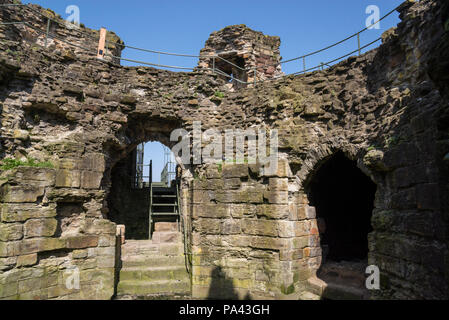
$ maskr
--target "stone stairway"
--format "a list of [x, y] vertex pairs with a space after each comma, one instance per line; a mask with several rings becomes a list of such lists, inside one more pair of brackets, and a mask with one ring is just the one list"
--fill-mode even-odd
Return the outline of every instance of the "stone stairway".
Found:
[[125, 296], [137, 297], [162, 298], [170, 299], [172, 297], [189, 296], [191, 291], [190, 277], [186, 270], [184, 251], [181, 232], [165, 231], [163, 232], [154, 232], [152, 240], [127, 240], [122, 247], [121, 257], [122, 267], [120, 272], [117, 293], [118, 298]]

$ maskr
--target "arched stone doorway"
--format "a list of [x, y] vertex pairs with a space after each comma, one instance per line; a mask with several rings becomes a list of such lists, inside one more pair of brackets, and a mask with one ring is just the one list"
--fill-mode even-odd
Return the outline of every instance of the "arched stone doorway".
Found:
[[373, 231], [371, 224], [371, 218], [374, 207], [375, 194], [377, 188], [376, 184], [357, 167], [357, 162], [349, 159], [340, 151], [325, 160], [317, 169], [307, 184], [306, 189], [311, 206], [316, 208], [318, 226], [322, 251], [322, 264], [316, 275], [328, 284], [323, 296], [333, 299], [342, 298], [366, 298], [368, 294], [365, 289], [365, 270], [368, 265], [368, 234]]
[[[172, 180], [176, 180], [176, 165], [169, 149], [159, 142], [148, 142], [139, 145], [126, 157], [118, 162], [113, 168], [111, 174], [111, 188], [107, 199], [109, 208], [108, 218], [119, 225], [125, 225], [126, 239], [139, 240], [149, 239], [150, 235], [150, 222], [149, 218], [150, 196], [150, 181], [154, 186], [163, 187], [175, 186]], [[169, 212], [168, 202], [165, 200], [163, 209]], [[165, 219], [170, 222], [170, 216]], [[166, 152], [171, 156], [168, 159]], [[165, 199], [172, 200], [170, 197]]]
[[[116, 258], [115, 299], [150, 297], [156, 299], [161, 299], [191, 294], [189, 270], [190, 266], [185, 254], [191, 222], [186, 220], [190, 215], [189, 208], [186, 204], [189, 187], [190, 165], [181, 163], [180, 159], [170, 156], [172, 164], [169, 174], [165, 173], [167, 183], [163, 183], [161, 170], [165, 164], [164, 148], [171, 154], [170, 149], [178, 142], [170, 140], [172, 132], [182, 126], [179, 122], [167, 120], [137, 117], [131, 119], [129, 125], [124, 134], [105, 146], [107, 157], [107, 168], [103, 183], [107, 192], [104, 205], [105, 216], [118, 225], [118, 233], [122, 234], [124, 224], [125, 236], [117, 246]], [[158, 197], [157, 213], [170, 213], [155, 219], [155, 197]], [[151, 159], [154, 164], [153, 176], [151, 180], [148, 166]], [[157, 144], [159, 148], [146, 148], [147, 143]], [[144, 145], [144, 152], [141, 158], [138, 150]], [[156, 194], [155, 189], [163, 189], [160, 194]], [[154, 217], [151, 224], [149, 216]], [[160, 164], [156, 164], [158, 157]], [[140, 163], [144, 165], [138, 168]]]

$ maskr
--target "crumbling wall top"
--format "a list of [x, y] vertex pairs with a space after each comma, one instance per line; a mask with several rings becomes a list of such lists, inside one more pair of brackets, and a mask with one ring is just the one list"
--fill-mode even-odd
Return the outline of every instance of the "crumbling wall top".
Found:
[[[281, 42], [280, 37], [264, 35], [262, 32], [255, 31], [249, 28], [245, 24], [224, 27], [224, 29], [212, 33], [200, 53], [198, 68], [203, 69], [214, 69], [225, 73], [230, 76], [231, 80], [236, 79], [246, 82], [250, 82], [270, 79], [282, 75], [281, 65], [280, 64], [281, 58], [279, 49]], [[212, 58], [217, 56], [221, 58]]]

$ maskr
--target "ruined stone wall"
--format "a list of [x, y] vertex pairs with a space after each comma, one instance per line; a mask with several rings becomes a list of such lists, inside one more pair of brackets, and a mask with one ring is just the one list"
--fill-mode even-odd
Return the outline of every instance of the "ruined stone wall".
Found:
[[[0, 16], [0, 21], [9, 23], [26, 22], [27, 24], [4, 25], [0, 27], [0, 31], [1, 37], [10, 41], [14, 41], [25, 39], [31, 46], [33, 50], [37, 50], [47, 42], [47, 49], [56, 51], [58, 55], [62, 56], [66, 62], [72, 61], [76, 59], [82, 59], [85, 63], [86, 56], [91, 56], [93, 52], [97, 51], [100, 33], [99, 30], [94, 30], [86, 28], [82, 25], [77, 28], [73, 25], [68, 24], [64, 19], [50, 9], [44, 9], [37, 5], [30, 4], [29, 6], [23, 7], [3, 7]], [[120, 57], [124, 44], [113, 31], [107, 33], [106, 53], [105, 60], [119, 64], [121, 62], [109, 56], [111, 55]], [[48, 38], [46, 35], [48, 19], [51, 19]], [[21, 3], [13, 0], [4, 0], [0, 3], [17, 3]]]
[[193, 183], [193, 244], [193, 296], [203, 298], [217, 297], [230, 299], [243, 298], [260, 299], [281, 298], [285, 295], [301, 292], [307, 281], [313, 274], [313, 270], [318, 267], [320, 251], [314, 208], [308, 207], [305, 196], [294, 187], [295, 181], [287, 161], [283, 160], [279, 164], [277, 171], [269, 175], [262, 172], [260, 164], [210, 165]]
[[[369, 263], [380, 266], [383, 288], [372, 297], [390, 299], [447, 298], [448, 213], [447, 209], [448, 105], [446, 63], [449, 57], [447, 42], [447, 5], [440, 1], [424, 0], [417, 3], [410, 2], [401, 8], [402, 21], [397, 28], [386, 33], [382, 46], [359, 57], [352, 57], [326, 70], [259, 84], [254, 88], [231, 91], [225, 79], [199, 72], [177, 73], [141, 67], [121, 67], [95, 58], [95, 52], [67, 60], [61, 51], [44, 49], [18, 33], [3, 32], [0, 55], [1, 157], [32, 157], [40, 163], [51, 161], [53, 168], [22, 167], [1, 172], [0, 298], [111, 298], [114, 290], [115, 225], [109, 219], [108, 195], [111, 187], [111, 171], [115, 164], [129, 155], [139, 143], [152, 140], [172, 146], [168, 136], [176, 128], [192, 129], [193, 121], [201, 120], [203, 128], [237, 129], [258, 128], [279, 130], [281, 159], [278, 173], [268, 177], [252, 165], [183, 165], [183, 212], [186, 216], [193, 277], [193, 294], [197, 297], [234, 297], [301, 298], [306, 291], [321, 295], [325, 288], [313, 278], [322, 261], [314, 209], [308, 205], [307, 187], [318, 167], [332, 154], [342, 150], [378, 185], [372, 222], [374, 231], [369, 235]], [[64, 290], [66, 273], [74, 264], [81, 269], [81, 290]]]
[[[1, 173], [1, 194], [2, 198], [0, 232], [0, 297], [6, 299], [52, 299], [56, 298], [73, 299], [109, 299], [114, 293], [114, 268], [115, 264], [116, 230], [115, 224], [106, 219], [101, 219], [100, 206], [92, 199], [101, 198], [102, 191], [95, 191], [83, 184], [84, 190], [74, 190], [63, 188], [60, 170], [40, 168], [27, 168], [23, 167]], [[93, 163], [84, 162], [82, 166], [86, 169]], [[78, 288], [76, 278], [80, 280]]]
[[[263, 80], [270, 79], [283, 75], [280, 64], [281, 58], [279, 48], [281, 43], [279, 37], [264, 35], [263, 33], [251, 30], [245, 25], [234, 25], [212, 33], [200, 53], [200, 57], [197, 70], [208, 69], [217, 69], [242, 81], [252, 83]], [[210, 58], [214, 56], [218, 56], [225, 59], [215, 58]], [[241, 87], [243, 85], [237, 82], [236, 85]], [[245, 70], [238, 69], [237, 66]], [[231, 79], [223, 77], [227, 80]]]

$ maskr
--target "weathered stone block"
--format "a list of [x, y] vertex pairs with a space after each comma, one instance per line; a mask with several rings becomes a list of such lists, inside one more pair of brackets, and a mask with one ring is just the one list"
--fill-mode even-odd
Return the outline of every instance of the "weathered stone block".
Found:
[[14, 256], [17, 250], [18, 244], [20, 242], [4, 242], [0, 241], [0, 258], [10, 257]]
[[192, 200], [194, 204], [208, 204], [213, 198], [214, 200], [216, 196], [214, 191], [210, 191], [194, 190], [193, 195], [193, 200]]
[[281, 250], [280, 253], [280, 260], [283, 261], [288, 261], [302, 259], [303, 257], [303, 250], [299, 249], [295, 249], [297, 250]]
[[35, 186], [43, 187], [52, 186], [55, 184], [55, 176], [56, 172], [55, 169], [49, 168], [25, 167], [19, 167], [14, 169], [14, 173], [10, 179], [14, 182], [18, 184], [27, 184]]
[[59, 169], [64, 170], [76, 170], [80, 168], [81, 166], [81, 161], [78, 159], [72, 159], [64, 158], [59, 161]]
[[194, 204], [193, 207], [193, 217], [194, 219], [199, 218], [226, 218], [230, 217], [230, 206], [225, 204], [208, 204], [200, 205]]
[[224, 164], [223, 167], [222, 176], [225, 178], [240, 178], [247, 177], [248, 175], [248, 165], [246, 164]]
[[274, 237], [278, 236], [278, 222], [274, 220], [268, 220], [248, 219], [242, 219], [242, 232], [246, 234], [252, 235], [269, 236]]
[[53, 286], [52, 286], [47, 289], [48, 297], [50, 299], [55, 298], [59, 298], [64, 297], [64, 298], [73, 291], [73, 290], [66, 288], [68, 287], [64, 284], [59, 285]]
[[102, 256], [97, 258], [97, 267], [100, 268], [114, 268], [115, 266], [115, 256]]
[[53, 218], [47, 218], [43, 219], [31, 219], [25, 222], [24, 227], [24, 238], [45, 237], [50, 237], [54, 235], [56, 231], [57, 225], [57, 220]]
[[292, 176], [291, 170], [287, 159], [277, 159], [277, 162], [274, 164], [268, 165], [261, 168], [261, 176], [273, 177], [286, 178]]
[[306, 218], [309, 219], [315, 219], [316, 217], [316, 208], [311, 206], [306, 206]]
[[0, 298], [4, 298], [13, 296], [17, 294], [18, 294], [18, 283], [16, 282], [14, 283], [10, 283], [0, 284]]
[[55, 202], [68, 203], [82, 203], [89, 200], [93, 197], [97, 198], [101, 198], [105, 192], [102, 190], [93, 192], [93, 191], [87, 192], [89, 191], [84, 190], [69, 188], [62, 188], [60, 189], [50, 189], [47, 193], [47, 198], [51, 201]]
[[28, 266], [32, 266], [36, 264], [37, 262], [37, 257], [38, 259], [37, 253], [33, 253], [35, 254], [32, 254], [20, 256], [17, 259], [17, 267]]
[[235, 190], [240, 188], [242, 184], [240, 178], [230, 178], [228, 179], [224, 179], [224, 186], [223, 186], [225, 190]]
[[86, 171], [82, 171], [81, 174], [81, 188], [88, 189], [99, 189], [101, 185], [101, 182], [103, 177], [103, 173], [101, 172]]
[[223, 189], [224, 185], [224, 183], [222, 179], [206, 179], [208, 180], [195, 179], [193, 182], [193, 188], [195, 191], [200, 190], [219, 190]]
[[98, 236], [74, 236], [76, 237], [71, 237], [66, 239], [67, 241], [67, 248], [72, 249], [80, 249], [92, 247], [97, 247], [98, 245]]
[[172, 244], [179, 243], [181, 240], [181, 236], [179, 232], [154, 232], [152, 238], [152, 242], [155, 244], [161, 244], [163, 243], [168, 245], [166, 246], [160, 246], [160, 250], [162, 253], [166, 247], [168, 249], [167, 253], [171, 252], [171, 250], [177, 251], [177, 250], [176, 246], [170, 246], [170, 244]]
[[177, 223], [167, 222], [156, 222], [154, 225], [154, 231], [157, 232], [168, 232], [172, 231], [176, 232], [178, 229]]
[[98, 172], [103, 173], [105, 170], [105, 158], [104, 154], [98, 153], [90, 153], [85, 155], [84, 155], [82, 159], [81, 158], [80, 169], [83, 170]]
[[231, 204], [229, 205], [230, 211], [230, 213], [233, 218], [254, 217], [255, 217], [257, 210], [256, 205], [248, 204]]
[[26, 239], [18, 243], [15, 254], [18, 255], [27, 255], [33, 253], [41, 252], [58, 250], [66, 247], [66, 243], [64, 239], [54, 238], [36, 238], [34, 239]]
[[128, 120], [127, 116], [119, 112], [112, 112], [105, 115], [105, 119], [116, 123], [125, 124], [129, 121]]
[[306, 219], [305, 218], [304, 214], [301, 214], [300, 211], [300, 207], [295, 203], [290, 203], [288, 207], [289, 214], [288, 219], [292, 221], [302, 220]]
[[209, 219], [201, 218], [193, 221], [193, 226], [194, 230], [202, 233], [209, 234], [220, 234], [221, 230], [221, 221], [216, 219]]
[[[7, 258], [0, 258], [0, 272], [2, 272], [8, 270], [12, 268], [16, 265], [17, 259], [17, 257], [9, 257]], [[1, 277], [0, 279], [0, 285], [1, 283]]]
[[25, 185], [15, 186], [6, 185], [1, 188], [1, 195], [0, 199], [1, 199], [6, 203], [33, 203], [38, 201], [38, 199], [44, 195], [45, 188], [36, 186], [29, 185]]
[[198, 277], [212, 277], [212, 272], [217, 268], [214, 266], [194, 266], [192, 269], [192, 275]]
[[107, 219], [102, 219], [88, 218], [90, 219], [86, 219], [86, 223], [85, 228], [84, 230], [86, 234], [98, 235], [100, 234], [105, 235], [115, 235], [117, 230], [116, 224], [113, 222]]
[[260, 187], [248, 187], [238, 191], [234, 190], [224, 190], [220, 192], [217, 192], [216, 196], [216, 200], [223, 203], [263, 203], [263, 189]]
[[286, 191], [266, 191], [264, 194], [264, 196], [267, 200], [268, 198], [269, 203], [274, 204], [283, 204], [287, 205], [288, 203], [288, 192]]
[[287, 238], [304, 236], [309, 234], [309, 225], [308, 221], [279, 221], [278, 223], [279, 235], [281, 238]]
[[269, 181], [269, 190], [274, 191], [288, 191], [288, 179], [286, 178], [270, 178]]
[[19, 240], [23, 238], [23, 226], [20, 224], [8, 224], [0, 223], [0, 241], [10, 241]]
[[0, 213], [1, 221], [9, 223], [14, 222], [22, 222], [26, 221], [30, 219], [39, 218], [50, 218], [56, 216], [56, 208], [54, 204], [50, 204], [49, 206], [41, 206], [34, 204], [2, 204], [0, 208]]
[[211, 164], [206, 166], [206, 177], [209, 179], [217, 179], [221, 178], [221, 173], [219, 170], [220, 167], [219, 166], [215, 164]]
[[240, 220], [228, 219], [224, 220], [223, 220], [221, 228], [221, 234], [224, 235], [228, 235], [237, 234], [241, 233], [242, 229], [241, 228], [241, 224]]
[[56, 176], [56, 181], [55, 186], [59, 188], [61, 187], [74, 188], [79, 188], [80, 186], [81, 176], [81, 172], [78, 170], [58, 170]]
[[112, 247], [103, 247], [93, 248], [89, 248], [88, 251], [91, 250], [95, 250], [96, 254], [99, 256], [115, 256], [116, 252], [116, 248], [111, 246]]
[[81, 250], [74, 250], [72, 253], [72, 258], [75, 259], [83, 259], [88, 257], [88, 250], [83, 249]]
[[14, 129], [13, 135], [14, 139], [22, 140], [23, 141], [27, 141], [29, 138], [29, 132], [25, 130], [21, 130], [17, 129], [15, 131]]
[[302, 249], [309, 246], [310, 244], [310, 236], [304, 236], [300, 237], [297, 237], [292, 239], [291, 242], [291, 248], [294, 249]]
[[257, 216], [260, 217], [265, 217], [269, 219], [286, 219], [289, 215], [289, 207], [286, 205], [282, 205], [272, 204], [270, 205], [267, 204], [263, 205], [258, 205], [257, 208]]
[[289, 242], [285, 239], [270, 237], [255, 236], [251, 239], [251, 244], [249, 245], [253, 248], [264, 249], [276, 250], [287, 249], [289, 248]]

